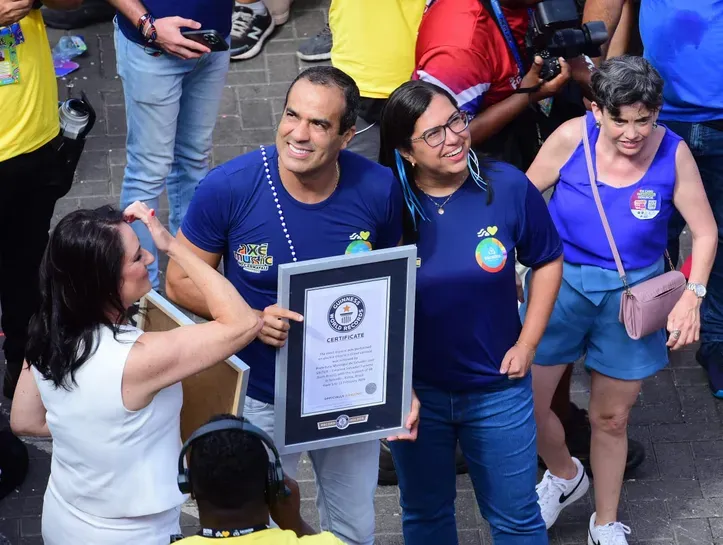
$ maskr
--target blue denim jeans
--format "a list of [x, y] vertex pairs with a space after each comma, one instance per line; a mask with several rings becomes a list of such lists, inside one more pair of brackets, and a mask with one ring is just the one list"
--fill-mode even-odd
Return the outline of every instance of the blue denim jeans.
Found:
[[[127, 122], [127, 163], [122, 186], [120, 204], [122, 209], [136, 200], [144, 202], [151, 208], [158, 209], [160, 195], [167, 186], [169, 209], [169, 229], [174, 236], [180, 226], [198, 184], [209, 171], [212, 135], [219, 109], [229, 64], [229, 51], [205, 54], [198, 59], [185, 60], [166, 54], [155, 55], [148, 49], [127, 39], [118, 28], [116, 23], [115, 40], [118, 73], [123, 83]], [[157, 251], [147, 229], [139, 222], [134, 222], [133, 227], [143, 246], [157, 257]], [[154, 288], [158, 289], [158, 265], [156, 260], [149, 268], [150, 278]]]
[[458, 440], [468, 465], [480, 512], [490, 524], [495, 545], [547, 545], [548, 535], [539, 508], [535, 489], [537, 472], [536, 427], [534, 417], [530, 375], [502, 390], [455, 393], [440, 390], [427, 384], [415, 383], [415, 391], [421, 402], [419, 432], [416, 442], [390, 442], [400, 486], [404, 540], [407, 545], [454, 545], [458, 543], [454, 503], [456, 495], [455, 452]]
[[[696, 160], [708, 198], [710, 202], [719, 232], [718, 249], [707, 288], [708, 292], [703, 302], [701, 313], [701, 346], [698, 356], [700, 363], [707, 369], [712, 389], [716, 391], [723, 390], [723, 213], [723, 131], [701, 124], [665, 121], [665, 125], [683, 138], [690, 148]], [[668, 244], [674, 263], [678, 256], [678, 241], [681, 233], [685, 226], [685, 222], [677, 210], [669, 222]]]

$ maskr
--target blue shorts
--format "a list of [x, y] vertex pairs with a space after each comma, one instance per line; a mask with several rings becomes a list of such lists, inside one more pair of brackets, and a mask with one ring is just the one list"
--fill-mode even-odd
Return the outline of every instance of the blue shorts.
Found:
[[[572, 363], [585, 356], [585, 367], [606, 376], [622, 380], [640, 380], [653, 375], [666, 366], [668, 362], [667, 340], [664, 328], [639, 340], [631, 340], [619, 318], [620, 303], [623, 288], [596, 292], [585, 295], [582, 286], [585, 280], [580, 281], [580, 267], [565, 263], [562, 284], [549, 323], [537, 350], [534, 363], [540, 365], [555, 365]], [[528, 308], [525, 302], [520, 308], [520, 314], [523, 321]], [[525, 289], [526, 301], [528, 297], [527, 284]]]

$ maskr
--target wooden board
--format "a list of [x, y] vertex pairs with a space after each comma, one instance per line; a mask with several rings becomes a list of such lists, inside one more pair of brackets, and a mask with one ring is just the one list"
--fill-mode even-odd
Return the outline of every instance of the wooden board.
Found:
[[[235, 355], [196, 375], [182, 381], [184, 400], [181, 415], [181, 437], [184, 442], [192, 432], [205, 423], [214, 415], [228, 413], [241, 416], [248, 382], [249, 367]], [[141, 300], [138, 327], [145, 331], [167, 331], [180, 326], [191, 325], [196, 323], [172, 303], [153, 290]]]

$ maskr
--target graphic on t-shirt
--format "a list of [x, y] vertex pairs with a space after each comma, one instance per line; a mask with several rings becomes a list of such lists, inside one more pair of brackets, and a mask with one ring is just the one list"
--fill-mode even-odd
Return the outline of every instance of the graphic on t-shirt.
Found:
[[630, 206], [631, 212], [636, 218], [644, 220], [655, 218], [660, 212], [661, 206], [661, 197], [654, 189], [635, 189], [630, 199]]
[[494, 236], [498, 231], [498, 227], [496, 226], [489, 226], [485, 228], [484, 228], [479, 231], [478, 230], [477, 236], [480, 237]]
[[345, 254], [350, 254], [366, 252], [372, 250], [372, 246], [368, 239], [370, 235], [370, 231], [361, 231], [358, 233], [353, 233], [349, 238], [352, 242], [348, 245], [345, 251]]
[[248, 272], [257, 273], [268, 271], [273, 265], [273, 256], [269, 255], [268, 250], [268, 243], [260, 244], [241, 244], [234, 254], [235, 259], [242, 269]]
[[477, 233], [478, 237], [486, 237], [478, 243], [475, 253], [476, 259], [480, 267], [487, 272], [495, 273], [500, 271], [504, 268], [507, 258], [507, 251], [503, 244], [497, 239], [492, 236], [498, 232], [497, 226], [488, 226]]

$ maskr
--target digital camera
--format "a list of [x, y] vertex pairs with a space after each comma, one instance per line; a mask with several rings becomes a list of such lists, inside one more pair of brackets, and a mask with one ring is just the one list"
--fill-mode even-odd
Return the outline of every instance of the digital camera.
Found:
[[542, 57], [543, 61], [541, 76], [544, 80], [550, 80], [557, 76], [561, 70], [558, 58], [570, 59], [582, 55], [590, 57], [597, 57], [601, 55], [600, 46], [607, 42], [608, 34], [605, 25], [602, 21], [593, 21], [582, 24], [575, 0], [543, 0], [536, 5], [530, 21], [530, 26], [526, 39], [526, 46], [531, 59], [536, 55]]

